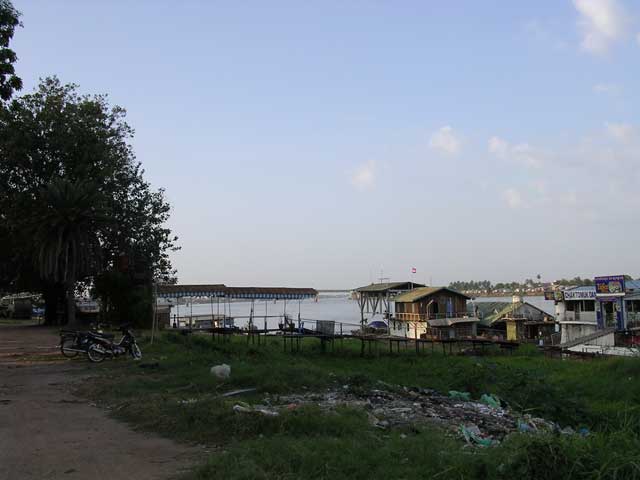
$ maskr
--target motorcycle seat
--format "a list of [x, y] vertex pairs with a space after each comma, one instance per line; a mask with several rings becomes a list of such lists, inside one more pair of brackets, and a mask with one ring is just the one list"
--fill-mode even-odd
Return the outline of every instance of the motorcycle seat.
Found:
[[115, 337], [115, 335], [114, 334], [104, 333], [93, 333], [93, 335], [109, 340], [113, 340]]

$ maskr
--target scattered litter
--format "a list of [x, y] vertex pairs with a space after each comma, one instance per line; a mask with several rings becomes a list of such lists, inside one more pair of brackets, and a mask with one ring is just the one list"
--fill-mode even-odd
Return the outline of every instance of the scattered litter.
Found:
[[492, 394], [483, 394], [480, 399], [480, 402], [493, 408], [500, 408], [501, 405], [498, 397]]
[[221, 395], [221, 397], [229, 397], [238, 395], [246, 393], [249, 393], [257, 391], [257, 388], [247, 388], [245, 389], [240, 389], [227, 392]]
[[229, 378], [231, 372], [231, 368], [229, 365], [225, 364], [222, 364], [218, 365], [212, 366], [210, 371], [212, 375], [220, 379], [225, 379]]
[[233, 407], [233, 411], [238, 412], [244, 413], [248, 413], [252, 412], [252, 408], [248, 405], [243, 402], [241, 403], [235, 404]]
[[469, 392], [460, 392], [458, 391], [452, 390], [450, 391], [449, 392], [449, 397], [453, 399], [464, 401], [468, 402], [471, 401], [470, 394]]
[[196, 398], [192, 398], [188, 399], [180, 400], [177, 402], [180, 404], [186, 405], [184, 404], [193, 404], [198, 402], [199, 400]]
[[495, 442], [492, 438], [488, 436], [484, 436], [477, 425], [473, 424], [470, 424], [466, 426], [461, 424], [460, 429], [462, 434], [468, 444], [477, 445], [483, 447], [487, 447], [492, 446]]
[[[472, 400], [469, 392], [450, 391], [447, 396], [431, 389], [415, 387], [403, 387], [388, 385], [389, 389], [355, 390], [346, 385], [341, 385], [336, 389], [330, 389], [323, 392], [312, 392], [280, 396], [267, 394], [263, 403], [270, 405], [270, 411], [286, 411], [302, 405], [314, 405], [327, 412], [343, 407], [362, 409], [366, 411], [370, 425], [378, 429], [387, 430], [396, 427], [404, 428], [409, 427], [414, 428], [422, 424], [437, 425], [465, 438], [470, 445], [479, 446], [497, 445], [508, 435], [515, 432], [533, 434], [549, 432], [558, 433], [562, 430], [556, 423], [526, 414], [522, 415], [512, 411], [502, 404], [497, 396], [489, 394], [483, 395], [479, 401]], [[564, 429], [565, 435], [575, 434], [574, 430]], [[585, 433], [578, 432], [582, 435], [587, 435], [589, 431], [585, 429]]]
[[524, 433], [530, 433], [534, 431], [532, 427], [527, 423], [525, 422], [519, 421], [518, 424], [518, 431]]
[[581, 436], [585, 437], [591, 434], [590, 433], [589, 428], [583, 427], [579, 429], [578, 432]]
[[278, 411], [271, 409], [265, 406], [259, 405], [252, 406], [244, 402], [237, 402], [233, 407], [233, 412], [244, 413], [258, 413], [264, 415], [264, 416], [275, 417], [279, 415]]

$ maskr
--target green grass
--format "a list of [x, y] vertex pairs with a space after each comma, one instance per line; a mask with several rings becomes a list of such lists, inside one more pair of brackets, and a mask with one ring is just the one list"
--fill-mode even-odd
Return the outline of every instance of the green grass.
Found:
[[[348, 342], [334, 353], [321, 353], [317, 340], [306, 340], [301, 353], [283, 353], [282, 340], [272, 339], [265, 345], [247, 345], [246, 339], [236, 338], [222, 344], [205, 337], [190, 337], [168, 334], [152, 345], [143, 344], [145, 363], [158, 362], [158, 368], [144, 369], [132, 362], [114, 361], [97, 366], [98, 376], [83, 392], [107, 405], [118, 417], [139, 428], [185, 441], [219, 446], [203, 466], [194, 471], [191, 478], [265, 479], [420, 478], [640, 478], [640, 381], [640, 362], [636, 359], [616, 359], [585, 361], [548, 359], [527, 348], [512, 355], [470, 356], [417, 355], [411, 350], [392, 356], [359, 357], [360, 343]], [[483, 393], [496, 393], [515, 410], [557, 421], [563, 426], [588, 427], [592, 433], [588, 437], [551, 435], [511, 435], [500, 446], [487, 449], [468, 448], [457, 438], [438, 428], [421, 426], [401, 431], [378, 430], [369, 425], [365, 411], [345, 408], [327, 414], [314, 407], [299, 408], [274, 417], [233, 413], [232, 407], [239, 400], [258, 404], [267, 395], [308, 392], [348, 385], [351, 390], [380, 388], [380, 382], [395, 385], [467, 391], [476, 399]], [[231, 378], [220, 382], [209, 374], [210, 366], [223, 362], [232, 366]], [[247, 387], [257, 387], [257, 392], [233, 398], [219, 398], [220, 393]]]

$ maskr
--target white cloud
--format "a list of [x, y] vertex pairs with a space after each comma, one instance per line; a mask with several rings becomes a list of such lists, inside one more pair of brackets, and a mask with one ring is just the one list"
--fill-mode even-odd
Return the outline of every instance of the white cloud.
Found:
[[527, 143], [522, 143], [512, 146], [505, 140], [496, 136], [492, 136], [488, 142], [488, 151], [497, 157], [503, 159], [508, 159], [512, 161], [523, 165], [530, 168], [540, 168], [544, 162], [544, 154], [531, 146]]
[[606, 53], [612, 43], [620, 39], [625, 33], [627, 25], [627, 17], [624, 10], [617, 0], [573, 0], [574, 7], [576, 8], [580, 16], [578, 24], [583, 36], [581, 44], [583, 49], [590, 53], [599, 54]]
[[608, 134], [615, 139], [622, 142], [627, 142], [632, 138], [634, 133], [634, 129], [632, 125], [624, 123], [605, 123], [605, 128]]
[[374, 161], [368, 161], [357, 168], [351, 176], [351, 183], [358, 191], [365, 191], [373, 189], [375, 187], [376, 173], [376, 166]]
[[509, 150], [509, 143], [497, 136], [494, 136], [489, 139], [488, 144], [488, 151], [493, 154], [500, 158], [506, 158]]
[[528, 167], [534, 168], [538, 168], [542, 166], [543, 161], [542, 154], [536, 150], [527, 143], [520, 143], [522, 144], [515, 145], [512, 149], [512, 155], [515, 160], [523, 164]]
[[517, 209], [521, 207], [523, 202], [522, 201], [522, 197], [519, 191], [514, 188], [509, 188], [505, 190], [503, 195], [508, 207], [512, 209]]
[[612, 83], [601, 83], [593, 86], [593, 92], [600, 94], [617, 94], [620, 90], [620, 86], [616, 84]]
[[443, 153], [450, 155], [455, 155], [459, 153], [461, 149], [461, 141], [450, 125], [442, 127], [432, 134], [429, 144], [430, 147]]

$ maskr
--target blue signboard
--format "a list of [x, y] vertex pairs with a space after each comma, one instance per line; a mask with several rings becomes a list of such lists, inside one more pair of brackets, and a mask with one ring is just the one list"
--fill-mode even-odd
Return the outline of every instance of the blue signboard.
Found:
[[609, 276], [595, 277], [596, 296], [621, 296], [625, 294], [625, 279], [623, 275], [616, 275], [614, 276]]

